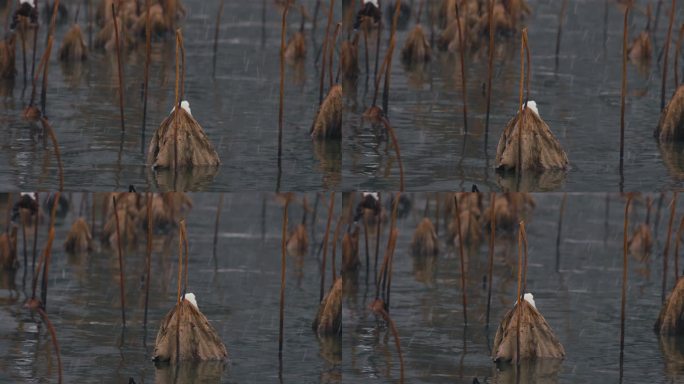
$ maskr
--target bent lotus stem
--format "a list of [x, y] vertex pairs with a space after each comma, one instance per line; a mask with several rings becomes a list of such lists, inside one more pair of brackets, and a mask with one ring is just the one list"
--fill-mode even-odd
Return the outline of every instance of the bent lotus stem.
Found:
[[46, 131], [52, 142], [55, 155], [58, 165], [58, 179], [59, 191], [64, 191], [64, 173], [59, 146], [56, 136], [53, 129], [45, 117], [41, 117], [40, 120], [44, 130]]
[[58, 370], [58, 383], [61, 384], [63, 381], [63, 376], [61, 358], [61, 354], [59, 344], [57, 338], [55, 329], [46, 312], [41, 307], [37, 307], [36, 310], [39, 314], [41, 318], [46, 325], [50, 334], [54, 349], [57, 360]]
[[394, 130], [386, 117], [382, 117], [381, 121], [383, 125], [389, 134], [393, 144], [397, 158], [400, 176], [400, 192], [404, 192], [405, 188], [404, 183], [404, 175], [403, 164], [401, 158], [400, 146], [398, 141]]

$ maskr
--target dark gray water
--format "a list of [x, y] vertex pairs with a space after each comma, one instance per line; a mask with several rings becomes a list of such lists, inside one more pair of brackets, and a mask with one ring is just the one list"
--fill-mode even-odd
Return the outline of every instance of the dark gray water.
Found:
[[[523, 374], [520, 382], [539, 383], [619, 382], [620, 295], [622, 272], [622, 232], [624, 200], [616, 195], [611, 195], [606, 227], [605, 194], [568, 195], [559, 259], [556, 255], [556, 231], [562, 194], [542, 194], [533, 196], [538, 206], [527, 216], [529, 248], [528, 292], [533, 292], [537, 306], [565, 347], [566, 357], [562, 363], [533, 366], [534, 377]], [[405, 366], [405, 382], [444, 382], [471, 383], [476, 376], [480, 382], [499, 383], [516, 383], [515, 372], [510, 366], [497, 370], [491, 359], [491, 345], [500, 320], [514, 304], [517, 286], [517, 242], [502, 232], [497, 239], [496, 246], [490, 327], [485, 328], [487, 293], [482, 281], [487, 273], [488, 237], [467, 254], [468, 328], [464, 327], [458, 250], [445, 244], [446, 228], [440, 228], [442, 250], [435, 263], [418, 263], [410, 254], [411, 236], [424, 207], [424, 195], [415, 200], [416, 216], [400, 221], [391, 292], [391, 314], [400, 334]], [[653, 325], [658, 316], [661, 300], [662, 245], [665, 241], [668, 213], [663, 209], [657, 233], [659, 242], [647, 263], [630, 256], [623, 382], [669, 383], [682, 381], [682, 340], [674, 338], [660, 339], [653, 333]], [[364, 272], [360, 272], [358, 289], [345, 302], [343, 345], [344, 363], [342, 375], [350, 382], [361, 381], [400, 382], [400, 364], [392, 336], [384, 326], [378, 324], [367, 308], [375, 295], [373, 286], [366, 293]], [[645, 205], [637, 203], [631, 222], [640, 224], [645, 218]], [[670, 260], [668, 291], [673, 287], [674, 274]], [[656, 210], [654, 204], [651, 220], [652, 226]], [[434, 223], [434, 196], [431, 210]], [[671, 201], [668, 195], [663, 207]]]
[[[561, 194], [534, 195], [536, 208], [527, 214], [529, 249], [528, 291], [566, 349], [566, 360], [554, 364], [532, 366], [538, 376], [521, 382], [540, 383], [619, 382], [619, 361], [620, 297], [622, 266], [622, 222], [625, 199], [611, 194], [607, 216], [605, 194], [568, 195], [559, 257], [555, 248]], [[282, 200], [270, 195], [226, 194], [220, 221], [217, 258], [212, 257], [213, 223], [219, 196], [214, 194], [191, 194], [195, 206], [186, 214], [190, 245], [189, 290], [196, 294], [199, 306], [227, 345], [231, 361], [226, 367], [208, 364], [198, 368], [186, 366], [180, 376], [200, 382], [278, 382], [277, 344]], [[148, 331], [143, 330], [144, 300], [144, 240], [125, 254], [127, 327], [122, 339], [117, 254], [96, 241], [95, 251], [75, 257], [61, 250], [64, 237], [79, 210], [81, 195], [73, 193], [71, 211], [58, 222], [49, 277], [47, 309], [60, 343], [65, 382], [101, 381], [126, 383], [130, 376], [140, 382], [173, 382], [173, 370], [156, 368], [150, 359], [160, 320], [176, 301], [177, 240], [174, 235], [156, 237], [153, 257]], [[423, 214], [426, 195], [412, 195], [413, 209], [398, 224], [400, 234], [393, 270], [390, 313], [399, 330], [405, 365], [405, 382], [448, 382], [471, 383], [475, 376], [482, 382], [511, 383], [516, 381], [510, 367], [497, 372], [489, 351], [499, 320], [513, 304], [516, 286], [516, 244], [509, 234], [499, 233], [496, 247], [490, 329], [485, 328], [486, 292], [483, 283], [487, 262], [487, 240], [467, 252], [468, 327], [464, 329], [460, 283], [460, 267], [455, 248], [446, 244], [444, 220], [440, 219], [440, 254], [434, 263], [416, 263], [408, 251], [414, 227]], [[315, 205], [315, 196], [309, 195], [310, 207], [317, 206], [316, 226], [311, 215], [307, 221], [312, 239], [308, 254], [301, 260], [289, 255], [285, 304], [283, 382], [398, 382], [400, 367], [393, 339], [367, 308], [375, 293], [372, 284], [366, 289], [364, 265], [356, 278], [346, 275], [342, 339], [339, 345], [320, 344], [309, 327], [317, 307], [320, 275], [317, 253], [324, 234], [326, 195]], [[662, 249], [666, 233], [668, 194], [656, 222], [657, 199], [650, 218], [658, 242], [647, 261], [630, 256], [623, 382], [681, 382], [683, 341], [674, 337], [660, 340], [651, 330], [661, 305]], [[10, 382], [55, 382], [56, 362], [45, 326], [22, 305], [31, 288], [22, 286], [23, 267], [13, 276], [2, 274], [0, 347], [5, 357], [0, 364], [0, 379]], [[289, 213], [291, 228], [301, 219], [301, 196], [296, 196]], [[645, 206], [637, 199], [631, 218], [632, 226], [645, 220]], [[48, 225], [40, 224], [38, 245], [44, 247]], [[360, 242], [361, 260], [365, 264], [363, 235]], [[668, 291], [672, 286], [674, 273], [670, 264]], [[342, 203], [338, 194], [335, 212], [339, 216]], [[97, 208], [96, 229], [101, 224]], [[23, 262], [20, 236], [19, 260]], [[434, 218], [434, 195], [430, 210]]]
[[[180, 184], [183, 189], [221, 191], [270, 190], [278, 189], [277, 148], [279, 13], [272, 1], [226, 2], [218, 42], [217, 66], [214, 73], [212, 49], [217, 2], [187, 0], [188, 15], [182, 24], [188, 60], [186, 94], [194, 114], [215, 146], [223, 162], [217, 174]], [[612, 2], [581, 0], [569, 3], [557, 69], [554, 56], [560, 1], [532, 0], [533, 14], [526, 21], [532, 53], [531, 98], [537, 101], [541, 113], [568, 153], [572, 168], [567, 174], [529, 178], [521, 187], [529, 190], [618, 191], [621, 180], [618, 170], [622, 11]], [[388, 111], [402, 148], [407, 190], [435, 190], [468, 189], [474, 182], [484, 189], [508, 189], [516, 185], [498, 176], [492, 168], [498, 136], [516, 108], [519, 73], [518, 40], [503, 40], [498, 43], [490, 133], [485, 148], [484, 127], [485, 99], [481, 90], [486, 78], [486, 51], [471, 53], [467, 58], [469, 134], [464, 136], [459, 64], [455, 54], [438, 53], [423, 74], [408, 73], [399, 61], [399, 51], [409, 31], [399, 31]], [[62, 66], [53, 53], [50, 68], [47, 113], [60, 140], [67, 190], [113, 190], [133, 184], [142, 189], [170, 189], [174, 185], [146, 168], [143, 152], [152, 132], [171, 110], [175, 74], [173, 40], [154, 43], [147, 130], [143, 140], [141, 91], [145, 47], [138, 47], [124, 54], [126, 134], [120, 135], [115, 54], [92, 53], [88, 62], [76, 67]], [[372, 89], [366, 90], [364, 72], [346, 110], [342, 145], [323, 147], [312, 144], [308, 134], [318, 102], [319, 67], [314, 64], [325, 29], [325, 6], [321, 9], [314, 45], [308, 24], [308, 57], [301, 68], [288, 67], [286, 75], [284, 152], [280, 188], [285, 190], [340, 189], [399, 189], [399, 177], [393, 152], [378, 135], [379, 130], [361, 126], [360, 115], [372, 99]], [[683, 162], [677, 150], [661, 150], [651, 135], [659, 117], [661, 69], [654, 62], [646, 75], [629, 66], [624, 190], [660, 190], [682, 187]], [[13, 86], [4, 85], [0, 105], [0, 122], [6, 131], [0, 154], [0, 183], [5, 190], [57, 188], [57, 164], [39, 132], [20, 117], [30, 95], [30, 86], [24, 90], [19, 58], [19, 73]], [[644, 1], [639, 1], [630, 23], [633, 36], [645, 26]], [[656, 38], [656, 55], [664, 44], [667, 5], [662, 8]], [[298, 29], [300, 14], [293, 10], [289, 18], [289, 35]], [[55, 53], [69, 24], [58, 26]], [[312, 15], [314, 0], [304, 2]], [[341, 18], [341, 7], [335, 7], [336, 21]], [[74, 14], [75, 3], [66, 2]], [[39, 52], [43, 52], [41, 32]]]
[[[125, 254], [127, 326], [122, 340], [117, 252], [97, 245], [95, 251], [80, 256], [68, 255], [63, 251], [62, 242], [79, 209], [81, 194], [73, 194], [73, 210], [57, 226], [49, 279], [47, 310], [60, 342], [65, 382], [97, 382], [127, 383], [130, 376], [138, 382], [173, 383], [174, 374], [168, 369], [156, 369], [151, 359], [156, 334], [162, 317], [175, 305], [178, 242], [175, 235], [157, 237], [153, 257], [147, 333], [143, 330], [145, 243]], [[189, 291], [196, 294], [199, 307], [226, 344], [231, 362], [225, 367], [209, 364], [184, 377], [200, 382], [276, 382], [278, 377], [278, 309], [280, 282], [280, 235], [283, 209], [271, 196], [264, 196], [266, 206], [265, 227], [262, 221], [262, 198], [246, 194], [225, 196], [218, 240], [218, 251], [215, 261], [212, 256], [214, 219], [219, 196], [212, 194], [192, 195], [195, 206], [186, 214], [190, 246]], [[288, 382], [339, 381], [339, 350], [329, 345], [320, 345], [310, 327], [317, 308], [319, 281], [318, 265], [314, 258], [300, 264], [289, 259], [285, 314], [285, 353], [283, 359], [283, 379]], [[26, 293], [30, 296], [30, 285], [22, 290], [23, 269], [18, 269], [16, 277], [16, 290], [9, 291], [6, 273], [2, 277], [0, 348], [4, 357], [0, 365], [0, 382], [56, 382], [57, 367], [49, 336], [37, 316], [22, 308]], [[38, 244], [42, 247], [47, 233], [47, 225], [40, 225]], [[294, 203], [291, 209], [293, 220], [299, 220], [301, 209]]]

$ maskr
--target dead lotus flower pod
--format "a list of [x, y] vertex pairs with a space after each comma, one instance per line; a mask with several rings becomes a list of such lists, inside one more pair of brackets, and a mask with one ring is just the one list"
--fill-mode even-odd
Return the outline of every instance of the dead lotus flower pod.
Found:
[[308, 235], [305, 224], [298, 224], [295, 228], [291, 233], [287, 241], [286, 247], [288, 254], [299, 257], [307, 255], [309, 244]]
[[429, 218], [424, 218], [419, 224], [414, 233], [412, 240], [412, 252], [414, 256], [434, 256], [438, 254], [439, 248], [438, 238], [434, 226]]
[[663, 335], [684, 335], [684, 277], [680, 277], [675, 287], [666, 300], [660, 312], [658, 319], [655, 324], [654, 329], [656, 333]]
[[648, 31], [642, 31], [633, 41], [628, 50], [628, 56], [630, 60], [635, 63], [645, 63], [649, 61], [652, 57], [653, 48], [650, 35]]
[[187, 293], [184, 297], [163, 319], [156, 338], [153, 360], [157, 362], [194, 361], [223, 361], [228, 359], [228, 352], [216, 331], [211, 325], [205, 316], [199, 310], [193, 294]]
[[[217, 153], [200, 125], [192, 116], [189, 103], [183, 100], [180, 108], [174, 108], [169, 115], [161, 124], [153, 136], [149, 147], [147, 161], [154, 168], [169, 168], [173, 169], [175, 164], [177, 168], [182, 168], [206, 166], [217, 166], [221, 164]], [[178, 151], [176, 160], [175, 153], [176, 146]], [[177, 134], [177, 144], [174, 140]]]
[[[495, 337], [493, 349], [493, 358], [495, 362], [504, 362], [550, 358], [561, 359], [565, 357], [564, 349], [541, 313], [536, 308], [532, 294], [526, 293], [521, 304], [516, 304], [504, 317], [500, 324]], [[520, 357], [516, 360], [518, 344], [517, 335], [518, 329], [518, 319], [520, 319], [520, 339], [519, 343]]]
[[73, 253], [86, 252], [92, 249], [92, 236], [90, 232], [89, 227], [85, 219], [81, 217], [76, 220], [72, 225], [66, 239], [64, 246], [66, 251]]
[[341, 139], [342, 134], [343, 100], [343, 90], [341, 85], [338, 84], [333, 86], [321, 105], [313, 124], [311, 136], [315, 139]]
[[342, 273], [352, 273], [357, 271], [361, 264], [359, 258], [359, 227], [357, 226], [353, 231], [345, 233], [345, 234], [342, 240]]
[[312, 324], [313, 329], [319, 337], [334, 336], [340, 335], [342, 330], [342, 282], [342, 278], [338, 277], [331, 289], [326, 295], [321, 302], [316, 316]]
[[431, 48], [425, 33], [421, 25], [418, 23], [410, 33], [402, 50], [402, 60], [406, 66], [411, 66], [429, 62], [431, 59]]
[[473, 245], [479, 243], [482, 237], [482, 232], [477, 211], [469, 208], [458, 213], [460, 215], [461, 229], [460, 234], [458, 230], [458, 223], [455, 214], [452, 220], [449, 224], [449, 232], [451, 241], [458, 245], [458, 236], [462, 236], [464, 244]]
[[[540, 116], [534, 101], [529, 101], [522, 111], [508, 123], [503, 132], [497, 147], [496, 162], [496, 168], [502, 170], [512, 170], [516, 169], [541, 171], [555, 169], [565, 170], [568, 166], [568, 158], [562, 147], [551, 131], [549, 127]], [[520, 117], [524, 115], [522, 131], [522, 164], [518, 165], [518, 136], [520, 128]]]
[[659, 122], [654, 135], [660, 142], [667, 142], [684, 141], [684, 85], [678, 87], [672, 98], [662, 111]]
[[83, 35], [79, 25], [75, 24], [66, 34], [59, 52], [59, 56], [60, 60], [65, 62], [76, 61], [86, 61], [88, 54], [88, 48], [84, 41]]
[[635, 230], [629, 240], [629, 250], [632, 255], [637, 256], [640, 260], [645, 260], [652, 250], [653, 244], [653, 239], [651, 231], [650, 226], [642, 222]]
[[14, 226], [9, 234], [4, 232], [0, 237], [0, 266], [5, 270], [13, 270], [17, 269], [19, 265], [17, 257], [17, 228], [18, 227]]
[[359, 63], [358, 58], [359, 54], [358, 47], [358, 33], [353, 41], [345, 40], [342, 44], [340, 50], [340, 68], [343, 79], [347, 82], [353, 82], [357, 80], [359, 75]]
[[[171, 31], [164, 15], [164, 10], [160, 4], [155, 4], [150, 6], [150, 17], [151, 35], [161, 36], [167, 32]], [[146, 33], [146, 25], [147, 11], [145, 9], [137, 20], [133, 28], [137, 36], [145, 37]]]
[[15, 65], [16, 61], [16, 34], [12, 33], [0, 42], [0, 78], [13, 78], [16, 73], [16, 69]]

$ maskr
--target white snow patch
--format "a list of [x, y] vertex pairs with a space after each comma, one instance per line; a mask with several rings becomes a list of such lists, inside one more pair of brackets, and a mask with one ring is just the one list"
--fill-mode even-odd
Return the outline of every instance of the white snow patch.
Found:
[[195, 295], [192, 293], [186, 293], [184, 297], [184, 298], [198, 309], [199, 309], [197, 304]]
[[363, 192], [363, 196], [364, 200], [367, 196], [371, 196], [375, 201], [379, 200], [379, 194], [376, 192]]
[[32, 200], [36, 200], [35, 192], [21, 192], [21, 196], [29, 196]]
[[[192, 116], [192, 115], [189, 102], [184, 100], [184, 101], [181, 102], [181, 108], [185, 110], [186, 112]], [[175, 110], [175, 105], [171, 111], [172, 114]]]
[[35, 8], [35, 0], [20, 0], [20, 4], [28, 3], [31, 7]]
[[528, 108], [534, 112], [537, 116], [540, 116], [537, 105], [535, 101], [528, 101], [527, 104], [527, 108]]
[[[533, 294], [529, 293], [525, 293], [527, 294], [524, 294], [524, 300], [528, 302], [530, 304], [536, 309], [536, 307]], [[517, 300], [515, 304], [517, 305]]]
[[364, 0], [364, 6], [366, 3], [370, 3], [374, 5], [375, 7], [379, 8], [378, 0]]

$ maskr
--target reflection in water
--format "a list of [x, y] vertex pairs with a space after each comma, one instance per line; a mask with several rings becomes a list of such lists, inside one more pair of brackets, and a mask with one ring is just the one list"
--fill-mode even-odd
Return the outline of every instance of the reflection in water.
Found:
[[676, 143], [660, 143], [659, 146], [660, 152], [664, 163], [671, 177], [679, 181], [684, 180], [684, 144], [680, 143]]
[[210, 384], [213, 383], [220, 383], [223, 372], [226, 371], [227, 363], [221, 362], [184, 362], [178, 365], [174, 364], [156, 364], [155, 375], [155, 384], [169, 384], [197, 382]]
[[664, 358], [665, 372], [668, 379], [673, 382], [680, 382], [684, 377], [684, 337], [680, 336], [664, 336], [660, 335], [659, 340], [660, 348]]
[[341, 172], [342, 170], [342, 161], [341, 140], [313, 140], [314, 152], [314, 156], [319, 163], [319, 170], [323, 176], [323, 189], [333, 190], [341, 186], [342, 178]]
[[150, 169], [148, 172], [154, 174], [155, 187], [159, 190], [166, 191], [188, 191], [192, 190], [197, 191], [208, 189], [212, 184], [219, 171], [219, 167], [213, 167], [206, 166], [202, 167], [183, 168], [174, 173], [171, 169], [160, 169], [154, 170]]
[[563, 361], [558, 359], [542, 359], [534, 361], [521, 361], [517, 369], [515, 365], [504, 363], [497, 364], [494, 379], [494, 383], [501, 384], [535, 383], [540, 384], [552, 384], [559, 383], [558, 377]]
[[548, 170], [541, 172], [536, 172], [530, 171], [524, 172], [519, 178], [516, 172], [497, 171], [497, 182], [501, 189], [506, 192], [528, 192], [532, 191], [545, 192], [561, 189], [565, 182], [567, 177], [567, 172], [562, 170]]

